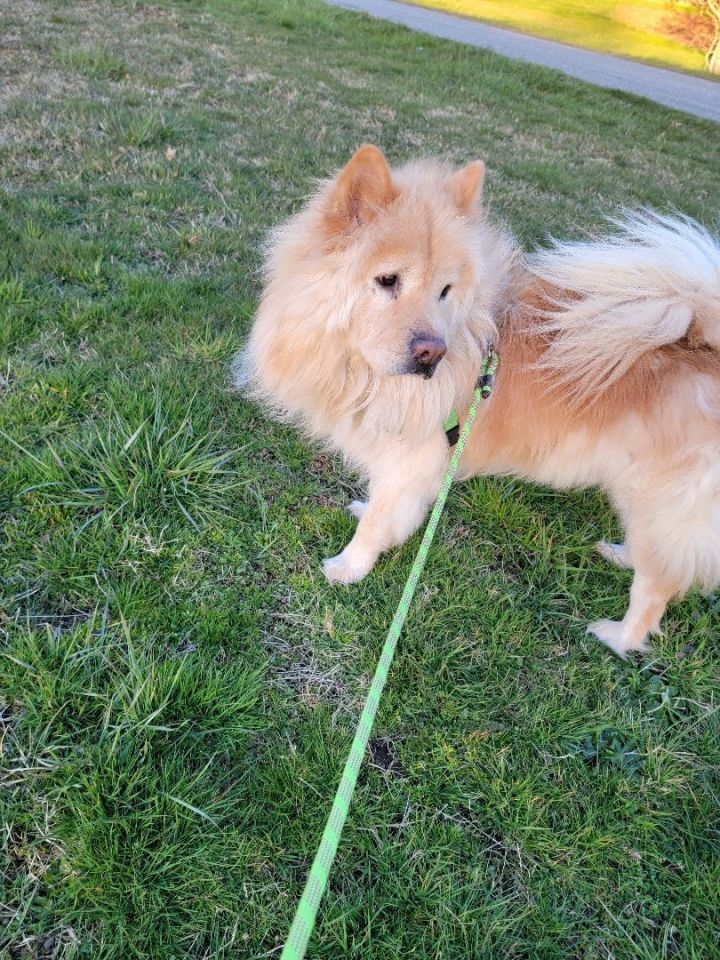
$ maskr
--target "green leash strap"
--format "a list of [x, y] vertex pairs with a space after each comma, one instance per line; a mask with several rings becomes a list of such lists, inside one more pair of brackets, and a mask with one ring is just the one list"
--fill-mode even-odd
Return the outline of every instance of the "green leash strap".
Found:
[[468, 436], [482, 398], [489, 396], [498, 362], [497, 354], [491, 349], [483, 365], [468, 413], [461, 431], [393, 620], [390, 626], [333, 802], [329, 816], [286, 942], [280, 960], [303, 960], [315, 923], [318, 907], [325, 890], [354, 791], [382, 693], [387, 679], [399, 636], [405, 621]]

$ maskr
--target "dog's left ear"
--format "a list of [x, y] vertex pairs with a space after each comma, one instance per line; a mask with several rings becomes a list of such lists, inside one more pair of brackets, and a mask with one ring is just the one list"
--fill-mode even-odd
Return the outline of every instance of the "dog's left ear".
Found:
[[398, 191], [393, 182], [390, 168], [382, 152], [373, 145], [365, 145], [358, 150], [337, 176], [325, 216], [326, 224], [331, 235], [343, 234], [356, 227], [372, 220], [397, 197]]
[[449, 180], [449, 186], [452, 197], [459, 212], [463, 215], [469, 214], [477, 205], [481, 196], [485, 172], [485, 166], [482, 160], [476, 160], [463, 167], [452, 175]]

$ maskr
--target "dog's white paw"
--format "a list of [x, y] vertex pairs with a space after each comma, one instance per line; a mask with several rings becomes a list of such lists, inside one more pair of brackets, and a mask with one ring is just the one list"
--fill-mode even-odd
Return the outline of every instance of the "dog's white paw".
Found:
[[628, 636], [628, 632], [621, 621], [615, 621], [604, 619], [588, 624], [587, 632], [593, 635], [616, 653], [619, 657], [626, 659], [628, 653], [634, 650], [641, 652], [649, 652], [651, 647], [645, 642], [645, 638], [638, 639]]
[[626, 545], [613, 543], [601, 539], [596, 545], [596, 550], [602, 557], [621, 569], [632, 569], [632, 564], [628, 550]]
[[347, 511], [354, 517], [359, 520], [362, 518], [368, 507], [368, 502], [364, 501], [354, 500], [347, 507]]
[[370, 567], [366, 565], [354, 563], [346, 556], [346, 552], [344, 552], [332, 558], [324, 560], [322, 564], [323, 573], [330, 582], [339, 583], [347, 585], [358, 582], [366, 576], [369, 571]]

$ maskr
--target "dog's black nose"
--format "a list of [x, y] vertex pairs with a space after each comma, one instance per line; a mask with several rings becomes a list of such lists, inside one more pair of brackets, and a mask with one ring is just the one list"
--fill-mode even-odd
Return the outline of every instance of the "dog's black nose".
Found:
[[420, 367], [434, 368], [447, 352], [447, 346], [443, 339], [434, 336], [424, 335], [414, 336], [411, 342], [410, 347], [413, 358]]

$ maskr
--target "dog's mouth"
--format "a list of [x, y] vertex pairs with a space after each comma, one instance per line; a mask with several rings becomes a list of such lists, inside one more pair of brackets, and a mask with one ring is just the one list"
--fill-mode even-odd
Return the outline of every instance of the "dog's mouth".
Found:
[[401, 374], [421, 376], [425, 379], [431, 379], [435, 372], [441, 361], [433, 363], [421, 363], [416, 360], [411, 360], [399, 371]]

